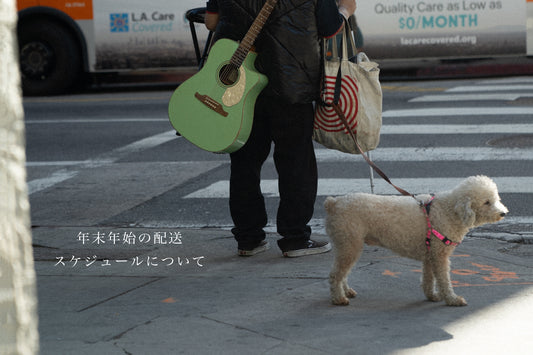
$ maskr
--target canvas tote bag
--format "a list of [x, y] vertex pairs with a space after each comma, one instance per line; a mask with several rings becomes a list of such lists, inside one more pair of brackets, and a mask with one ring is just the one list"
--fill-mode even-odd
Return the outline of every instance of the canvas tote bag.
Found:
[[[313, 139], [327, 148], [334, 149], [347, 153], [360, 154], [358, 149], [345, 125], [337, 114], [331, 103], [337, 104], [344, 114], [346, 120], [363, 152], [371, 151], [377, 147], [379, 143], [382, 120], [382, 92], [379, 80], [379, 71], [378, 64], [369, 60], [365, 53], [355, 55], [356, 49], [349, 25], [345, 20], [341, 43], [342, 55], [339, 59], [336, 36], [324, 42], [324, 71], [321, 100], [316, 103], [315, 112]], [[331, 47], [331, 59], [326, 58], [327, 47]], [[348, 42], [351, 48], [351, 53], [348, 52]]]

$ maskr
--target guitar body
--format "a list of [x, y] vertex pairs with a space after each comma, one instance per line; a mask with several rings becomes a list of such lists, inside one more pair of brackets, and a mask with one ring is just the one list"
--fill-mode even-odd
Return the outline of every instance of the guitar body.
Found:
[[173, 127], [186, 139], [200, 148], [211, 152], [230, 153], [236, 151], [244, 145], [250, 134], [252, 126], [255, 102], [262, 89], [268, 84], [268, 78], [255, 70], [254, 63], [257, 55], [252, 52], [248, 53], [241, 66], [234, 70], [234, 81], [229, 84], [225, 84], [223, 78], [224, 69], [230, 62], [232, 56], [239, 46], [237, 42], [226, 39], [220, 39], [212, 47], [204, 67], [199, 72], [179, 86], [171, 97], [168, 108], [170, 121]]

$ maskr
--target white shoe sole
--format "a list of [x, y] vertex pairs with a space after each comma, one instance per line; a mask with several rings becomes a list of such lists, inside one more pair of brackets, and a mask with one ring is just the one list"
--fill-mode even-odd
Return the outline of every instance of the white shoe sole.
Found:
[[238, 255], [241, 256], [253, 256], [260, 253], [264, 252], [270, 248], [270, 246], [268, 242], [264, 241], [262, 241], [260, 245], [257, 247], [251, 250], [243, 250], [239, 249], [238, 251]]

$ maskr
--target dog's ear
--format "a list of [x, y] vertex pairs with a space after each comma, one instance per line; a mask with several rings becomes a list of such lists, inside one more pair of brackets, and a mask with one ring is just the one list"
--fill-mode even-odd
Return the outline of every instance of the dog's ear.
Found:
[[471, 201], [469, 197], [465, 196], [458, 201], [457, 202], [455, 206], [455, 211], [457, 214], [461, 219], [466, 226], [470, 227], [474, 225], [475, 219], [476, 218], [475, 213], [472, 209], [471, 206]]

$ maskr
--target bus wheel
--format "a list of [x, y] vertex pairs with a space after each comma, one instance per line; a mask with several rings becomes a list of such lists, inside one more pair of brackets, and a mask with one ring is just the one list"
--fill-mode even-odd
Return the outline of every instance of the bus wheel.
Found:
[[50, 95], [63, 93], [72, 87], [79, 77], [81, 70], [81, 56], [79, 46], [71, 32], [64, 27], [51, 21], [33, 21], [20, 24], [18, 29], [20, 70], [22, 75], [22, 87], [25, 95]]

